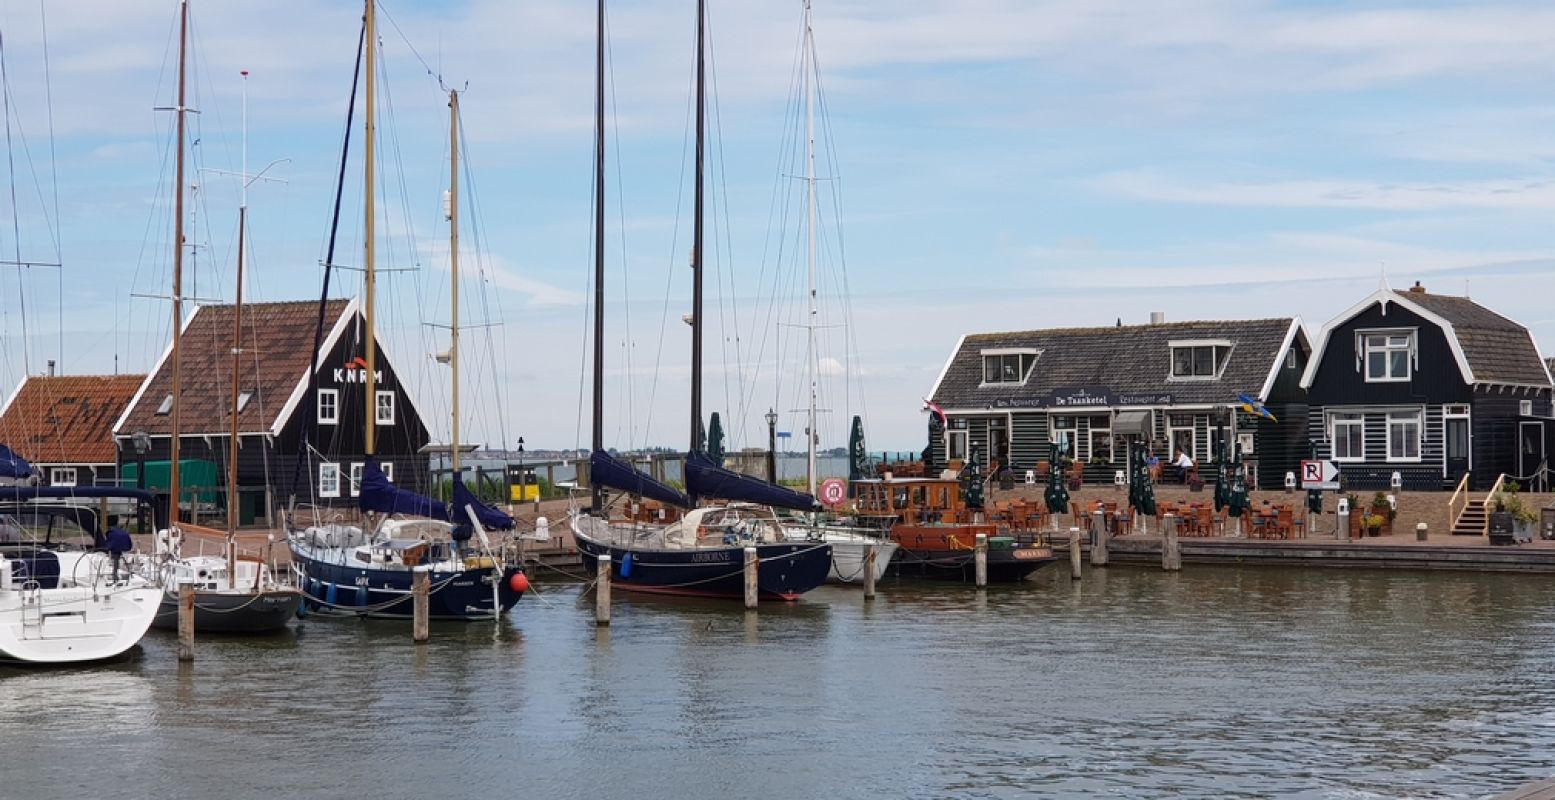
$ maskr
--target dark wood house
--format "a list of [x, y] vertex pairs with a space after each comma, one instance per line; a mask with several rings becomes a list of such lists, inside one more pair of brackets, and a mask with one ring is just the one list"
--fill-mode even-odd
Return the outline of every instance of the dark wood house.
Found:
[[1310, 428], [1322, 455], [1339, 463], [1346, 488], [1387, 490], [1397, 472], [1404, 489], [1454, 488], [1467, 473], [1472, 488], [1489, 488], [1499, 475], [1530, 476], [1540, 468], [1554, 433], [1551, 374], [1528, 329], [1464, 297], [1430, 294], [1419, 283], [1405, 292], [1382, 288], [1328, 323], [1317, 337], [1314, 356], [1302, 380], [1310, 407]]
[[8, 445], [37, 469], [41, 484], [56, 486], [115, 486], [118, 478], [116, 451], [111, 429], [144, 380], [144, 375], [58, 376], [51, 374], [25, 377], [0, 409], [0, 442]]
[[[1299, 319], [1271, 319], [1180, 322], [965, 335], [952, 353], [929, 395], [947, 416], [946, 432], [929, 446], [937, 463], [966, 458], [973, 446], [1022, 472], [1049, 458], [1049, 443], [1066, 442], [1070, 455], [1083, 462], [1087, 481], [1111, 482], [1125, 464], [1129, 442], [1145, 442], [1165, 462], [1182, 449], [1198, 463], [1212, 462], [1233, 429], [1260, 486], [1277, 486], [1305, 455], [1306, 406], [1298, 383], [1310, 352], [1307, 339]], [[1278, 421], [1236, 410], [1239, 393], [1259, 399]]]
[[[242, 520], [261, 518], [294, 499], [299, 505], [352, 506], [363, 463], [367, 406], [363, 338], [364, 324], [358, 300], [332, 300], [325, 305], [324, 337], [316, 364], [317, 387], [310, 397], [308, 373], [320, 307], [313, 301], [246, 304], [238, 398], [239, 445], [237, 455]], [[233, 306], [202, 306], [186, 321], [182, 339], [181, 460], [214, 462], [219, 486], [207, 487], [203, 502], [222, 502], [230, 446]], [[429, 442], [428, 429], [380, 340], [376, 360], [377, 455], [392, 481], [421, 492], [428, 488], [428, 458], [420, 452]], [[166, 462], [170, 455], [172, 363], [165, 352], [113, 429], [120, 464]], [[136, 452], [136, 433], [147, 433], [149, 452]]]

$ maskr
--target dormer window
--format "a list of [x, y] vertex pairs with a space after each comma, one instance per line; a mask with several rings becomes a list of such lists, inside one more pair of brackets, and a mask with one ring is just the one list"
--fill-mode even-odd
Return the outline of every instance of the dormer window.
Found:
[[983, 358], [983, 385], [998, 384], [1024, 384], [1029, 377], [1040, 354], [1041, 350], [1026, 348], [1005, 348], [980, 351]]
[[1198, 340], [1196, 341], [1175, 341], [1169, 343], [1171, 354], [1171, 378], [1183, 380], [1218, 378], [1227, 363], [1233, 345], [1229, 341], [1219, 340]]
[[173, 402], [173, 396], [169, 393], [156, 410], [155, 414], [160, 416], [169, 414], [172, 408]]
[[1416, 356], [1416, 337], [1412, 330], [1360, 332], [1362, 361], [1366, 382], [1404, 382], [1410, 380]]
[[246, 391], [239, 393], [237, 401], [237, 410], [240, 414], [246, 407], [251, 398], [252, 394]]

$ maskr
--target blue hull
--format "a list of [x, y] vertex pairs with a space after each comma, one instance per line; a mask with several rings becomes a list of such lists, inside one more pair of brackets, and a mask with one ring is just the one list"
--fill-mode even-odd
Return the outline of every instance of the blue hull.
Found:
[[[332, 564], [315, 559], [293, 550], [292, 561], [297, 583], [308, 596], [303, 605], [308, 612], [385, 618], [408, 619], [413, 616], [412, 584], [414, 573], [403, 569], [390, 570]], [[480, 567], [459, 572], [435, 571], [430, 573], [429, 616], [434, 619], [490, 619], [495, 612], [491, 580], [500, 581], [496, 601], [503, 612], [511, 609], [523, 594], [512, 588], [512, 576], [522, 573], [522, 568], [510, 567], [500, 571], [492, 567]]]
[[[590, 574], [600, 555], [609, 553], [612, 561], [612, 587], [626, 590], [676, 595], [740, 599], [744, 597], [743, 546], [682, 551], [632, 549], [611, 546], [577, 534], [575, 541]], [[830, 545], [798, 542], [758, 545], [758, 588], [760, 598], [792, 600], [824, 583], [831, 570], [832, 556]]]

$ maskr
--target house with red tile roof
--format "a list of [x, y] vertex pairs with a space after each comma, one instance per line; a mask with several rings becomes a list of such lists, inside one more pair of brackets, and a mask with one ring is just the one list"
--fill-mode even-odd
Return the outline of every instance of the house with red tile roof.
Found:
[[[357, 299], [327, 301], [321, 315], [318, 301], [245, 303], [236, 404], [239, 432], [237, 454], [240, 516], [243, 521], [266, 518], [293, 497], [299, 505], [354, 505], [358, 477], [366, 461], [364, 423], [369, 408], [365, 386], [363, 316]], [[215, 486], [183, 485], [218, 504], [224, 497], [232, 424], [234, 307], [230, 305], [200, 305], [183, 326], [180, 359], [180, 459], [214, 463]], [[391, 480], [414, 490], [426, 491], [429, 459], [418, 452], [427, 445], [430, 433], [379, 338], [372, 412], [378, 428], [376, 455]], [[165, 461], [170, 457], [173, 368], [170, 346], [112, 426], [121, 464]], [[150, 445], [145, 454], [136, 451], [137, 433]], [[314, 359], [316, 335], [322, 339]], [[316, 380], [310, 385], [310, 362]]]
[[119, 375], [65, 376], [49, 374], [25, 377], [0, 407], [0, 441], [35, 466], [42, 483], [55, 486], [115, 485], [117, 481], [117, 452], [111, 428], [145, 379], [143, 375]]

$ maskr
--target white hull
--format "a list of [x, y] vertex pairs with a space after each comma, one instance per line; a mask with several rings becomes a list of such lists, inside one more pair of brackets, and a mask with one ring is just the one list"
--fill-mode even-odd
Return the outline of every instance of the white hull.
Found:
[[897, 543], [877, 540], [871, 541], [850, 535], [823, 534], [822, 540], [831, 545], [833, 556], [833, 567], [827, 583], [860, 584], [864, 581], [865, 544], [874, 543], [876, 555], [873, 575], [877, 581], [883, 577], [890, 562], [898, 547]]
[[155, 618], [163, 591], [140, 577], [121, 572], [122, 581], [112, 581], [110, 559], [101, 553], [58, 552], [60, 571], [57, 587], [43, 589], [21, 577], [11, 577], [12, 563], [0, 558], [4, 579], [0, 581], [0, 659], [41, 664], [59, 664], [109, 659], [122, 655], [141, 640]]

